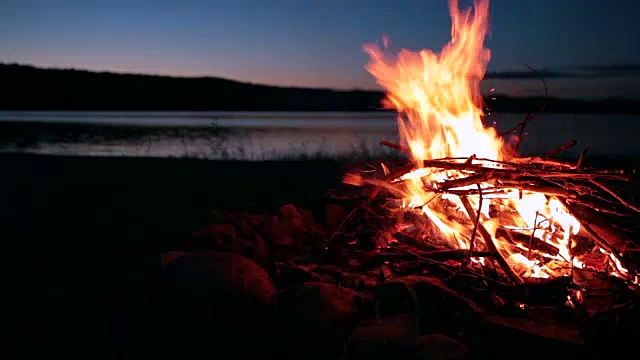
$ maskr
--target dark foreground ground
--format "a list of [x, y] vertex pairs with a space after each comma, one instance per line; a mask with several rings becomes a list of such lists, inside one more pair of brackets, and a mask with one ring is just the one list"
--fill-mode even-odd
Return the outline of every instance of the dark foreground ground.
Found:
[[131, 333], [130, 320], [138, 315], [142, 294], [151, 284], [146, 280], [159, 263], [158, 255], [206, 224], [215, 208], [254, 210], [276, 207], [289, 202], [311, 205], [323, 189], [340, 181], [340, 165], [332, 162], [269, 162], [251, 163], [190, 160], [62, 157], [19, 155], [0, 155], [1, 234], [8, 277], [8, 332], [11, 336], [10, 343], [22, 352], [39, 351], [51, 354], [75, 352], [85, 348], [124, 349], [130, 342], [142, 344], [144, 336], [153, 336], [152, 332]]
[[[333, 161], [294, 162], [215, 162], [202, 160], [62, 157], [0, 154], [0, 235], [3, 241], [8, 283], [6, 292], [9, 344], [16, 357], [26, 357], [34, 352], [51, 356], [81, 354], [91, 357], [101, 353], [129, 354], [134, 351], [148, 354], [178, 349], [205, 348], [213, 356], [228, 358], [241, 353], [266, 353], [273, 344], [274, 331], [257, 317], [241, 316], [236, 320], [221, 315], [210, 323], [201, 324], [203, 338], [178, 339], [191, 325], [163, 318], [170, 311], [155, 290], [160, 253], [171, 249], [209, 221], [212, 209], [242, 210], [258, 213], [289, 203], [311, 210], [322, 207], [322, 195], [340, 182], [345, 165]], [[280, 349], [297, 344], [279, 343]], [[304, 333], [304, 327], [289, 330]], [[181, 304], [188, 313], [190, 304]], [[636, 166], [632, 161], [624, 166]], [[214, 306], [234, 306], [226, 303]], [[613, 165], [605, 160], [601, 164]]]

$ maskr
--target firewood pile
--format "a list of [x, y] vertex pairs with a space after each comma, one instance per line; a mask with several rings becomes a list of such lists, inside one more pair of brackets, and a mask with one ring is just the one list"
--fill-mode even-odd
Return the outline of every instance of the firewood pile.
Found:
[[[613, 276], [634, 290], [638, 289], [637, 262], [634, 258], [638, 247], [640, 208], [620, 194], [625, 191], [631, 200], [634, 186], [638, 184], [633, 175], [621, 170], [599, 170], [583, 166], [586, 147], [575, 164], [541, 157], [517, 158], [507, 161], [497, 161], [472, 157], [423, 160], [418, 168], [412, 163], [380, 164], [379, 170], [370, 165], [346, 174], [344, 182], [359, 189], [339, 196], [358, 200], [351, 215], [357, 218], [356, 212], [360, 212], [370, 227], [375, 228], [377, 246], [394, 248], [413, 247], [402, 251], [412, 253], [416, 250], [464, 254], [452, 276], [460, 276], [463, 272], [477, 273], [473, 268], [480, 268], [482, 273], [491, 272], [495, 280], [510, 284], [530, 283], [531, 278], [578, 277], [588, 272], [588, 278]], [[557, 206], [565, 210], [564, 216], [577, 223], [578, 231], [565, 229], [565, 243], [550, 241], [553, 237], [561, 236], [554, 225], [556, 220], [537, 211], [531, 228], [503, 226], [504, 199], [526, 200], [533, 194], [547, 202], [555, 199]], [[432, 226], [442, 221], [423, 215], [432, 210], [422, 211], [428, 204], [445, 197], [457, 199], [460, 211], [451, 211], [456, 204], [446, 200], [434, 208], [450, 219], [454, 218], [471, 233], [461, 244], [459, 238], [463, 234], [454, 234], [444, 241], [437, 241], [443, 226]], [[518, 257], [540, 264], [539, 260], [553, 262], [560, 256], [568, 268], [542, 274], [538, 271], [518, 271], [505, 256]], [[430, 194], [430, 198], [419, 203], [400, 201], [407, 191], [401, 188], [403, 180], [420, 179], [423, 190]], [[439, 173], [447, 178], [441, 181], [427, 181]], [[553, 155], [569, 146], [565, 145], [548, 153]], [[403, 150], [400, 146], [384, 142], [381, 144]], [[505, 247], [517, 250], [505, 254]], [[470, 202], [475, 197], [476, 209]], [[483, 202], [488, 211], [483, 215]], [[499, 223], [488, 224], [492, 219]], [[506, 213], [515, 211], [507, 208]]]
[[[529, 229], [500, 225], [490, 234], [482, 223], [494, 217], [505, 223], [500, 214], [504, 199], [527, 202], [533, 193], [547, 203], [551, 198], [566, 211], [565, 216], [577, 223], [579, 230], [570, 244], [565, 244], [570, 257], [582, 256], [589, 259], [605, 253], [609, 255], [611, 274], [637, 285], [637, 267], [632, 258], [637, 247], [639, 207], [632, 203], [634, 185], [638, 184], [633, 175], [621, 170], [602, 170], [586, 168], [584, 164], [585, 149], [575, 164], [541, 157], [515, 158], [508, 162], [474, 158], [451, 158], [421, 161], [420, 168], [411, 163], [389, 164], [381, 163], [378, 171], [370, 165], [346, 174], [344, 182], [361, 188], [353, 197], [360, 199], [359, 207], [367, 211], [372, 227], [379, 220], [383, 229], [403, 229], [387, 236], [380, 235], [387, 244], [393, 242], [410, 243], [419, 248], [447, 247], [452, 244], [434, 244], [425, 232], [428, 227], [424, 220], [416, 222], [397, 220], [397, 216], [414, 219], [420, 218], [418, 209], [424, 209], [429, 203], [448, 196], [456, 199], [464, 213], [462, 221], [472, 231], [468, 239], [469, 258], [465, 266], [471, 265], [475, 252], [488, 252], [507, 282], [520, 283], [525, 281], [508, 265], [494, 238], [499, 237], [514, 245], [529, 259], [537, 252], [551, 259], [562, 251], [549, 238], [555, 236], [554, 219], [536, 211], [533, 227]], [[401, 183], [409, 179], [421, 179], [421, 188], [431, 196], [426, 201], [397, 204], [407, 191], [401, 188]], [[608, 226], [617, 230], [617, 236], [606, 230], [600, 232], [596, 217], [603, 219], [619, 219]], [[433, 182], [434, 174], [444, 175], [445, 180]], [[381, 144], [403, 150], [400, 146], [384, 142]], [[487, 217], [482, 214], [483, 200], [487, 209]], [[470, 198], [474, 198], [478, 208], [471, 207]], [[460, 214], [448, 212], [447, 217], [460, 217]], [[545, 233], [546, 239], [533, 234]], [[567, 145], [548, 153], [554, 154]], [[448, 209], [437, 208], [442, 213]], [[623, 192], [631, 199], [624, 199]], [[384, 218], [393, 219], [385, 223]], [[605, 271], [605, 266], [598, 271]]]

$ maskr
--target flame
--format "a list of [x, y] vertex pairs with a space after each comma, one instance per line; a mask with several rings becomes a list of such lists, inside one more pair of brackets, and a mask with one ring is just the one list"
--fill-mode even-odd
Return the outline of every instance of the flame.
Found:
[[488, 29], [489, 1], [475, 1], [475, 10], [472, 15], [471, 8], [461, 12], [458, 8], [457, 0], [450, 0], [452, 23], [452, 39], [438, 54], [426, 49], [416, 53], [408, 50], [401, 50], [397, 56], [389, 55], [375, 45], [365, 45], [364, 50], [370, 57], [367, 69], [387, 92], [388, 105], [403, 114], [398, 120], [399, 129], [402, 143], [409, 148], [415, 160], [476, 155], [480, 157], [501, 160], [506, 154], [504, 144], [493, 128], [484, 128], [481, 120], [483, 103], [479, 88], [479, 82], [484, 76], [490, 57], [490, 50], [484, 47], [483, 42]]
[[[476, 1], [474, 13], [470, 9], [459, 11], [457, 0], [450, 0], [452, 24], [452, 40], [437, 54], [427, 49], [416, 52], [402, 49], [396, 57], [373, 45], [365, 45], [364, 50], [370, 57], [367, 69], [387, 92], [387, 105], [399, 111], [398, 126], [402, 145], [410, 149], [413, 160], [418, 164], [420, 160], [427, 159], [476, 156], [500, 160], [508, 156], [509, 152], [493, 128], [485, 128], [482, 123], [483, 103], [478, 84], [485, 74], [491, 51], [482, 45], [488, 29], [489, 1]], [[405, 175], [409, 196], [413, 205], [424, 204], [429, 197], [422, 182], [426, 169], [417, 168], [416, 172]], [[458, 231], [457, 226], [426, 205], [422, 210], [445, 233], [452, 234]], [[453, 175], [441, 172], [428, 176], [431, 187]], [[458, 199], [452, 199], [453, 203], [462, 208]], [[384, 46], [388, 48], [389, 40], [385, 37]]]
[[[464, 178], [470, 174], [462, 170], [439, 170], [423, 167], [422, 160], [447, 158], [468, 159], [489, 159], [495, 162], [483, 165], [500, 166], [496, 161], [505, 160], [518, 156], [497, 134], [494, 128], [483, 126], [483, 103], [479, 83], [485, 74], [492, 52], [483, 45], [488, 30], [489, 0], [475, 0], [473, 8], [460, 11], [457, 0], [448, 0], [452, 22], [451, 39], [437, 54], [427, 48], [418, 52], [402, 49], [396, 56], [388, 51], [389, 41], [385, 36], [382, 49], [375, 45], [365, 45], [364, 50], [370, 57], [366, 68], [387, 92], [385, 106], [399, 111], [398, 124], [401, 146], [409, 149], [415, 169], [394, 181], [404, 183], [403, 208], [418, 208], [440, 232], [453, 248], [470, 249], [472, 233], [469, 221], [463, 225], [453, 214], [461, 211], [473, 222], [476, 214], [469, 214], [468, 204], [476, 210], [482, 224], [492, 238], [498, 250], [512, 268], [522, 276], [547, 277], [569, 274], [573, 266], [582, 267], [582, 263], [571, 255], [571, 240], [580, 230], [580, 224], [557, 198], [533, 191], [524, 191], [514, 188], [502, 193], [490, 193], [493, 183], [486, 181], [480, 185], [462, 186], [454, 189], [478, 191], [467, 195], [467, 209], [459, 196], [440, 192], [437, 201], [432, 201], [442, 181]], [[520, 231], [530, 240], [516, 244], [495, 236], [499, 228]], [[534, 240], [557, 250], [534, 256]], [[491, 218], [490, 204], [504, 208], [499, 219]], [[615, 256], [610, 256], [620, 274], [628, 274]]]

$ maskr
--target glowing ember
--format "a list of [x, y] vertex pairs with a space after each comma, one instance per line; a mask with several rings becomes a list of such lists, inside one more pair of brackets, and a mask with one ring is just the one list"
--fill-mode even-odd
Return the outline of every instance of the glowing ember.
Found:
[[[387, 106], [399, 112], [398, 126], [402, 148], [408, 148], [416, 168], [393, 181], [394, 189], [402, 188], [403, 208], [418, 208], [446, 239], [448, 246], [454, 248], [497, 251], [514, 273], [511, 278], [530, 277], [545, 277], [569, 275], [573, 266], [582, 267], [582, 263], [571, 254], [572, 239], [580, 230], [580, 224], [557, 198], [532, 189], [524, 189], [515, 185], [511, 188], [501, 182], [499, 191], [494, 191], [498, 185], [485, 173], [472, 172], [464, 166], [480, 161], [485, 169], [504, 170], [503, 160], [509, 160], [517, 157], [510, 147], [498, 136], [494, 128], [484, 126], [482, 122], [483, 106], [479, 83], [484, 76], [491, 51], [483, 46], [488, 27], [489, 0], [475, 0], [473, 9], [459, 10], [457, 0], [449, 0], [452, 22], [452, 39], [438, 54], [426, 49], [416, 52], [402, 50], [396, 55], [387, 53], [389, 42], [385, 37], [383, 50], [375, 45], [367, 45], [364, 49], [370, 58], [367, 69], [387, 92]], [[450, 167], [426, 166], [424, 160], [450, 158]], [[626, 275], [627, 271], [615, 256], [610, 255], [617, 275]], [[486, 176], [478, 181], [466, 182], [471, 176]], [[473, 263], [485, 265], [484, 258], [474, 258]], [[361, 182], [360, 178], [349, 179], [349, 183]], [[480, 216], [478, 224], [474, 226], [476, 214]], [[467, 218], [460, 222], [460, 214]]]

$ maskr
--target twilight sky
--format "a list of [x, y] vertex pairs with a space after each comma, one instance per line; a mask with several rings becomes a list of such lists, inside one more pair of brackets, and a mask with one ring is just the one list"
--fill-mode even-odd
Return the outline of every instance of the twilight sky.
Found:
[[[312, 87], [377, 89], [375, 81], [364, 69], [368, 57], [361, 51], [364, 43], [380, 41], [382, 33], [388, 34], [392, 41], [392, 48], [430, 48], [438, 51], [450, 39], [450, 21], [447, 0], [184, 0], [180, 1], [104, 0], [0, 0], [0, 62], [13, 62], [49, 67], [69, 67], [94, 70], [192, 76], [214, 76], [258, 83]], [[545, 75], [551, 95], [564, 97], [621, 96], [640, 98], [640, 27], [637, 16], [640, 5], [636, 0], [491, 0], [491, 29], [486, 44], [492, 51], [488, 80], [484, 81], [483, 88], [495, 87], [497, 93], [516, 95], [543, 95], [543, 88], [523, 64], [528, 64]], [[471, 0], [460, 0], [461, 8], [470, 5]]]

